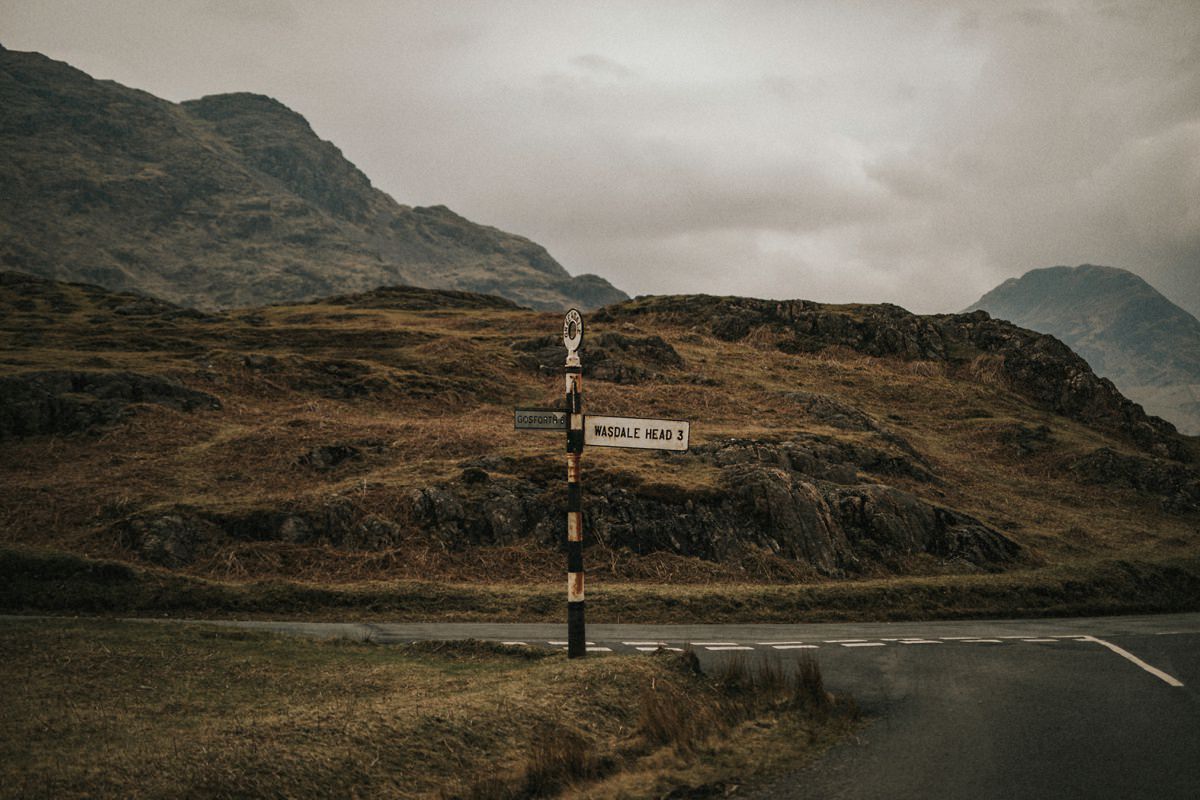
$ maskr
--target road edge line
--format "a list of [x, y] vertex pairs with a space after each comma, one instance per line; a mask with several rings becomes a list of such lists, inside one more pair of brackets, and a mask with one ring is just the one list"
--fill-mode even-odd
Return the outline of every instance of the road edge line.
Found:
[[1101, 645], [1128, 660], [1173, 687], [1184, 687], [1183, 683], [1167, 673], [1151, 665], [1124, 649], [1112, 643], [1087, 634], [1082, 638]]

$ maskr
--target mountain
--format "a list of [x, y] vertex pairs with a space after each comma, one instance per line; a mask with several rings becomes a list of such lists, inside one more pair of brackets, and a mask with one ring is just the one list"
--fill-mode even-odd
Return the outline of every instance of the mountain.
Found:
[[119, 290], [138, 290], [175, 303], [210, 309], [283, 302], [399, 284], [491, 293], [539, 309], [591, 308], [628, 298], [598, 275], [570, 276], [543, 247], [525, 238], [471, 222], [443, 206], [408, 208], [378, 189], [332, 143], [319, 139], [302, 116], [270, 97], [246, 93], [217, 95], [177, 104], [84, 73], [42, 55], [0, 49], [0, 255], [0, 265], [40, 276], [93, 283]]
[[1170, 301], [1133, 272], [1111, 267], [1084, 265], [1072, 268], [1063, 266], [1033, 270], [1017, 279], [1008, 279], [970, 307], [1059, 338], [1084, 358], [1097, 374], [1111, 379], [1125, 395], [1144, 406], [1147, 411], [1173, 422], [1181, 432], [1200, 436], [1200, 321]]

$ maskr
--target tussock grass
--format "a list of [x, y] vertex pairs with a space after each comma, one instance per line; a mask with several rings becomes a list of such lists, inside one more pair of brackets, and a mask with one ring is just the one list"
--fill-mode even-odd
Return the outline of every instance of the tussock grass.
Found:
[[[691, 670], [675, 656], [567, 660], [562, 653], [535, 652], [476, 642], [395, 646], [285, 638], [259, 632], [125, 622], [0, 620], [0, 700], [6, 711], [0, 732], [0, 797], [266, 797], [535, 798], [578, 789], [597, 796], [627, 793], [621, 784], [627, 774], [669, 783], [726, 778], [733, 765], [754, 770], [765, 729], [778, 734], [771, 747], [798, 758], [853, 726], [853, 715], [817, 716], [738, 698], [749, 715], [723, 716], [729, 696], [716, 680]], [[646, 688], [685, 700], [713, 723], [704, 735], [690, 734], [685, 748], [675, 738], [650, 736], [644, 726]]]

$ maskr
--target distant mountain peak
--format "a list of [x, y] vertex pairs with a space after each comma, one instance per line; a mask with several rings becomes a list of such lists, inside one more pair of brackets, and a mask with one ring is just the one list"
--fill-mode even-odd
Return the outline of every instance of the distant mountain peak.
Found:
[[1135, 272], [1115, 267], [1086, 264], [1075, 267], [1058, 266], [1031, 270], [1020, 277], [1008, 279], [974, 303], [968, 310], [982, 309], [994, 316], [1059, 338], [1086, 359], [1098, 374], [1111, 379], [1126, 395], [1145, 406], [1149, 412], [1164, 417], [1188, 434], [1200, 434], [1200, 321], [1161, 294]]

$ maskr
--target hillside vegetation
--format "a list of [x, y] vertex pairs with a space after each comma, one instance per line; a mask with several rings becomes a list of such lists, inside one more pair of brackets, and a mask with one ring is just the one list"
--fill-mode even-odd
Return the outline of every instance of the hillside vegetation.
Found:
[[794, 678], [765, 665], [734, 664], [709, 676], [701, 673], [694, 657], [661, 652], [646, 658], [593, 658], [568, 664], [564, 653], [467, 641], [384, 646], [346, 641], [306, 641], [207, 626], [167, 626], [125, 620], [0, 620], [0, 698], [7, 712], [0, 745], [5, 772], [0, 798], [190, 797], [527, 798], [580, 794], [598, 798], [661, 797], [671, 790], [705, 792], [808, 759], [856, 726], [854, 704], [828, 695], [813, 661]]
[[536, 308], [593, 307], [625, 299], [626, 295], [595, 275], [570, 276], [538, 243], [466, 220], [444, 206], [407, 207], [381, 192], [330, 142], [319, 139], [302, 116], [272, 98], [248, 93], [217, 95], [177, 104], [87, 74], [41, 55], [0, 49], [0, 187], [0, 265], [49, 278], [84, 281], [120, 290], [134, 289], [181, 304], [209, 309], [298, 300], [398, 283], [495, 293]]
[[[4, 273], [0, 277], [0, 511], [7, 608], [278, 610], [290, 613], [339, 606], [413, 617], [555, 618], [561, 602], [564, 467], [560, 435], [513, 430], [513, 406], [556, 406], [562, 395], [560, 314], [528, 311], [489, 296], [398, 287], [316, 301], [209, 315], [140, 296]], [[1057, 340], [976, 314], [921, 317], [897, 308], [685, 296], [643, 298], [589, 314], [583, 355], [586, 409], [593, 413], [691, 419], [693, 448], [685, 454], [589, 448], [584, 456], [587, 565], [592, 619], [682, 618], [717, 608], [723, 619], [772, 611], [821, 617], [823, 602], [853, 617], [1194, 606], [1200, 597], [1198, 443], [1142, 412]]]

